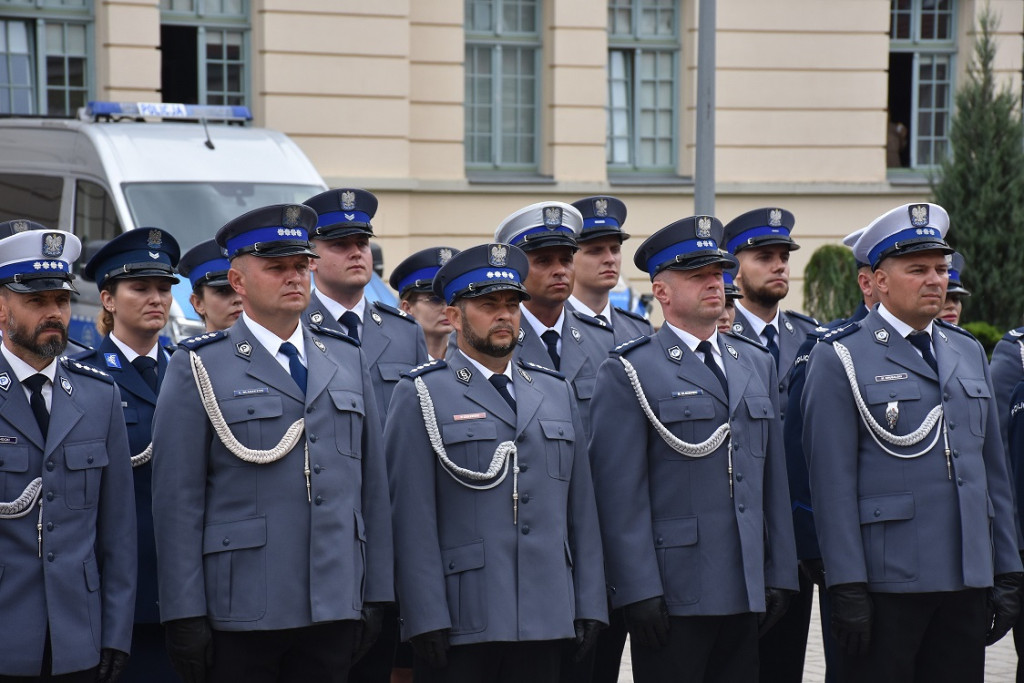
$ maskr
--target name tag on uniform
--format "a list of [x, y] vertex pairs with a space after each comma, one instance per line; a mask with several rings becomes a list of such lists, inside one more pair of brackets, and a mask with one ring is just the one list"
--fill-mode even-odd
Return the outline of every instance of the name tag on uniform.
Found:
[[460, 414], [454, 415], [453, 418], [455, 421], [474, 420], [481, 419], [485, 419], [488, 415], [484, 412], [474, 413]]
[[258, 388], [237, 390], [234, 390], [233, 395], [236, 397], [243, 396], [247, 396], [261, 394], [269, 394], [269, 388], [265, 387]]
[[703, 394], [703, 390], [699, 390], [677, 391], [672, 393], [673, 398], [679, 397], [683, 397], [699, 395]]
[[14, 436], [0, 436], [0, 445], [14, 444], [18, 444], [18, 438]]
[[898, 374], [879, 375], [874, 378], [875, 382], [884, 382], [902, 380], [908, 378], [908, 373], [896, 373]]

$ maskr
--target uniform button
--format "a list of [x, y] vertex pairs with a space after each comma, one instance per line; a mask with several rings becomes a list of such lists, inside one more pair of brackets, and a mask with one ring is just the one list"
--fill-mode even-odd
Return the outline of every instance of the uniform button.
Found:
[[452, 560], [450, 563], [449, 561], [448, 568], [450, 570], [454, 570], [455, 566], [455, 564]]
[[615, 586], [608, 586], [607, 588], [609, 592], [613, 595], [617, 593], [617, 590]]
[[226, 537], [222, 539], [222, 545], [226, 547], [230, 545], [230, 538]]
[[309, 436], [309, 439], [311, 443], [316, 443], [318, 439], [317, 435], [314, 434]]
[[247, 413], [251, 415], [255, 413], [255, 411], [254, 407], [251, 406], [247, 408]]
[[522, 533], [525, 535], [529, 534], [530, 530], [530, 529], [528, 525], [524, 525], [522, 529]]
[[310, 405], [311, 406], [308, 406], [306, 410], [307, 414], [312, 413], [314, 410], [314, 406]]
[[745, 505], [741, 503], [741, 504], [738, 505], [738, 508], [739, 512], [743, 513], [745, 510]]
[[784, 391], [785, 387], [784, 383], [780, 382], [778, 386], [779, 392]]
[[54, 526], [53, 522], [48, 522], [47, 525], [47, 531], [52, 531], [54, 527]]
[[742, 481], [743, 477], [742, 473], [736, 473], [735, 478], [737, 482]]
[[963, 482], [964, 484], [962, 477], [958, 477], [957, 479], [957, 483], [959, 486], [963, 486]]
[[664, 543], [664, 541], [662, 537], [658, 537], [656, 540], [656, 545], [658, 546], [662, 546]]
[[951, 400], [949, 399], [951, 398], [949, 393], [944, 393], [943, 396], [943, 400], [947, 401]]
[[956, 428], [956, 424], [952, 422], [949, 422], [948, 425], [950, 430], [954, 430]]
[[87, 463], [92, 464], [94, 461], [94, 456], [90, 455], [87, 459]]
[[521, 443], [527, 439], [527, 435], [528, 434], [524, 433], [518, 437], [517, 442]]
[[351, 407], [355, 408], [356, 406], [357, 408], [357, 402], [354, 400], [352, 400], [351, 403]]
[[47, 559], [49, 562], [53, 562], [55, 558], [55, 556], [53, 552], [49, 552], [47, 555]]
[[684, 416], [688, 416], [687, 417], [691, 416], [691, 412], [690, 409], [686, 409], [685, 411], [684, 409]]
[[46, 464], [46, 468], [49, 472], [54, 470], [55, 464], [52, 460], [48, 460]]
[[876, 508], [873, 513], [876, 518], [881, 516], [881, 510], [877, 508]]
[[960, 457], [959, 456], [959, 451], [958, 449], [954, 449], [952, 452], [954, 458]]
[[896, 397], [896, 392], [894, 391], [890, 391], [889, 393], [889, 397], [892, 398]]
[[314, 503], [318, 506], [322, 504], [323, 500], [322, 496], [319, 495], [315, 498]]
[[314, 473], [318, 474], [321, 472], [321, 468], [319, 464], [315, 464], [313, 468]]
[[763, 406], [762, 407], [762, 412], [763, 414], [767, 414], [767, 408]]
[[529, 494], [524, 493], [521, 497], [521, 501], [525, 504], [529, 502], [530, 499]]
[[467, 430], [466, 434], [468, 438], [469, 437], [473, 437], [474, 436], [474, 432], [471, 430]]
[[50, 492], [47, 492], [46, 497], [47, 501], [52, 501], [54, 498], [54, 494], [52, 491], [48, 491]]
[[558, 431], [559, 435], [564, 435], [564, 430], [563, 428], [559, 428]]
[[528, 465], [524, 464], [523, 464], [519, 466], [519, 468], [521, 473], [526, 472], [528, 469]]

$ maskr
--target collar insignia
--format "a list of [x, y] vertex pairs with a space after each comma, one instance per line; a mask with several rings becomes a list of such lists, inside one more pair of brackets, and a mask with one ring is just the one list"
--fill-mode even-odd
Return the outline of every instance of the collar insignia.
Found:
[[734, 359], [738, 359], [738, 353], [733, 346], [727, 343], [726, 342], [725, 346], [727, 350]]
[[469, 384], [472, 377], [472, 373], [468, 367], [463, 367], [456, 372], [457, 379], [465, 384]]
[[886, 329], [882, 328], [875, 331], [874, 336], [877, 341], [884, 344], [887, 344], [889, 337], [889, 333]]
[[382, 325], [382, 319], [380, 315], [375, 311], [371, 311], [371, 318], [378, 326]]
[[732, 331], [735, 333], [742, 333], [744, 329], [743, 325], [741, 323], [737, 322], [735, 323], [734, 323], [732, 327]]
[[11, 380], [7, 372], [2, 372], [4, 373], [0, 373], [0, 390], [6, 391], [10, 388]]
[[577, 342], [581, 342], [581, 334], [578, 329], [574, 327], [570, 327], [571, 333], [573, 337]]
[[668, 355], [671, 359], [675, 361], [679, 361], [682, 356], [682, 352], [680, 347], [677, 345], [670, 347], [667, 351]]
[[247, 340], [241, 342], [236, 345], [237, 352], [243, 356], [247, 358], [251, 356], [253, 348], [251, 344]]
[[946, 336], [942, 330], [936, 328], [936, 332], [937, 331], [940, 338], [944, 341], [948, 341], [948, 340]]
[[791, 333], [793, 333], [794, 329], [792, 325], [788, 319], [784, 321], [784, 325], [787, 330]]
[[66, 377], [62, 377], [60, 381], [61, 386], [68, 395], [72, 395], [73, 388], [70, 382]]
[[326, 353], [326, 347], [321, 340], [315, 337], [312, 337], [312, 340], [315, 346], [322, 352]]
[[318, 310], [310, 315], [310, 321], [314, 324], [320, 325], [324, 320], [324, 316], [322, 312]]
[[517, 338], [517, 343], [522, 344], [525, 338], [525, 333], [524, 328], [520, 327]]
[[122, 367], [117, 353], [105, 353], [104, 357], [106, 364], [108, 367], [121, 369]]
[[532, 377], [522, 368], [517, 366], [517, 370], [522, 377], [528, 382], [532, 383]]

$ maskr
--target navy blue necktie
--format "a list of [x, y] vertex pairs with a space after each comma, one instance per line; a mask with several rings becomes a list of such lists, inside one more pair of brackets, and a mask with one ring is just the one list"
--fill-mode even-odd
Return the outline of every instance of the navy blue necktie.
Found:
[[359, 318], [353, 311], [346, 311], [339, 319], [339, 323], [343, 325], [347, 330], [347, 335], [358, 341], [360, 339], [358, 330]]
[[709, 341], [705, 340], [700, 342], [697, 346], [696, 350], [704, 355], [704, 363], [715, 375], [721, 384], [726, 396], [728, 396], [728, 389], [727, 380], [722, 370], [714, 359], [712, 347]]
[[511, 381], [506, 375], [494, 373], [488, 380], [497, 390], [502, 397], [509, 405], [515, 413], [516, 408], [516, 404], [508, 388]]
[[923, 358], [938, 375], [937, 361], [931, 350], [930, 336], [926, 332], [920, 331], [910, 332], [906, 339], [919, 350]]
[[156, 393], [158, 390], [158, 378], [157, 361], [149, 356], [137, 356], [131, 363], [139, 373], [150, 388]]
[[50, 414], [46, 407], [46, 403], [41, 391], [48, 379], [45, 375], [38, 373], [27, 377], [22, 383], [30, 389], [30, 406], [41, 431], [42, 435], [45, 439], [47, 435]]
[[594, 317], [606, 325], [610, 324], [609, 323], [608, 319], [602, 314], [599, 314]]
[[560, 357], [557, 349], [557, 345], [559, 340], [559, 335], [557, 331], [549, 329], [542, 334], [541, 337], [547, 348], [548, 354], [552, 361], [555, 370], [560, 370]]
[[777, 342], [776, 343], [777, 332], [775, 328], [772, 324], [769, 324], [764, 327], [763, 333], [767, 340], [766, 342], [766, 346], [774, 359], [777, 371], [779, 367], [779, 348]]
[[301, 361], [297, 348], [291, 342], [285, 342], [280, 345], [280, 352], [288, 357], [290, 374], [304, 394], [307, 386], [307, 370]]

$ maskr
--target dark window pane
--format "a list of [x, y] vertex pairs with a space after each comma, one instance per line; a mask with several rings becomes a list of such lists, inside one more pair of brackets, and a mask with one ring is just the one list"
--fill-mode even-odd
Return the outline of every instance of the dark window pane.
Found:
[[56, 226], [58, 223], [63, 182], [62, 178], [19, 173], [15, 174], [0, 174], [0, 221], [22, 218], [33, 220], [47, 226]]
[[62, 57], [46, 57], [47, 75], [47, 85], [53, 87], [59, 87], [67, 85], [64, 61]]
[[85, 60], [82, 58], [72, 57], [67, 59], [68, 73], [68, 82], [71, 87], [85, 87]]

